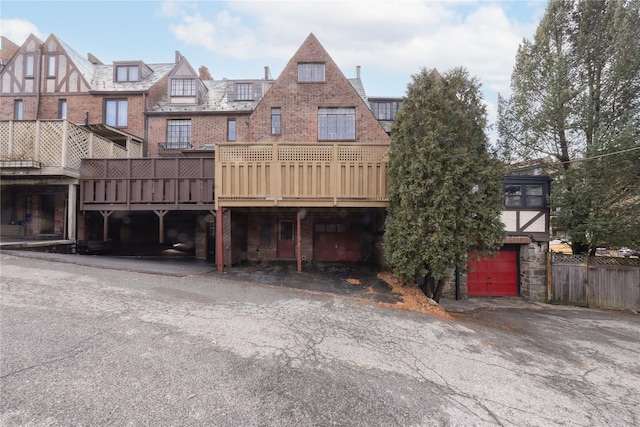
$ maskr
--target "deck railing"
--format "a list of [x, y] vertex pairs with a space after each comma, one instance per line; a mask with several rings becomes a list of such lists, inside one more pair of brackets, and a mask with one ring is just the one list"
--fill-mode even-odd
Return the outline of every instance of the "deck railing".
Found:
[[160, 209], [183, 210], [193, 210], [214, 209], [214, 158], [178, 158], [105, 159], [83, 159], [81, 169], [81, 210], [153, 210]]
[[216, 145], [216, 205], [225, 207], [244, 206], [374, 206], [385, 207], [388, 199], [387, 191], [388, 145], [338, 144], [246, 144], [230, 143]]
[[[0, 161], [3, 168], [15, 168], [26, 167], [61, 172], [73, 176], [77, 176], [80, 169], [81, 160], [85, 158], [130, 158], [141, 157], [143, 153], [142, 143], [130, 142], [124, 147], [97, 135], [86, 129], [64, 120], [46, 120], [26, 121], [0, 121]], [[29, 162], [27, 166], [20, 162]]]

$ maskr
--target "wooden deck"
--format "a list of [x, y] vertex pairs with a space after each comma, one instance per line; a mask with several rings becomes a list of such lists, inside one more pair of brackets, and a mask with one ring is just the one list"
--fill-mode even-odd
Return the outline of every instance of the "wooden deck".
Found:
[[163, 210], [213, 210], [215, 205], [214, 192], [214, 158], [176, 158], [108, 159], [83, 159], [81, 169], [80, 192], [80, 209], [86, 211], [140, 211]]

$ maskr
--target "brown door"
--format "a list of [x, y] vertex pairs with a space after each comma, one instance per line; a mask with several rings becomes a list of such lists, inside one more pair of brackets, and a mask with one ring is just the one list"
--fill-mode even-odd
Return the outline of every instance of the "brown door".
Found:
[[294, 220], [280, 220], [279, 223], [277, 253], [278, 258], [283, 259], [294, 259], [295, 257]]
[[357, 262], [360, 257], [360, 235], [355, 224], [337, 222], [339, 223], [319, 223], [315, 225], [314, 244], [314, 260], [321, 261]]

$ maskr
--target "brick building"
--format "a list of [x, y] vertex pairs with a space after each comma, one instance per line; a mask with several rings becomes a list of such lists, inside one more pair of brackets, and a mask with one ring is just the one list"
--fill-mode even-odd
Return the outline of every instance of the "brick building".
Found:
[[[148, 65], [142, 61], [117, 61], [106, 66], [91, 54], [84, 58], [52, 34], [44, 43], [31, 35], [20, 48], [4, 40], [0, 76], [0, 154], [2, 162], [2, 223], [29, 216], [35, 234], [63, 234], [78, 241], [106, 240], [135, 251], [138, 245], [189, 248], [197, 258], [215, 260], [219, 270], [242, 261], [291, 260], [301, 269], [309, 261], [381, 262], [387, 190], [386, 172], [391, 129], [402, 99], [368, 97], [361, 82], [359, 66], [355, 78], [347, 78], [312, 33], [299, 47], [278, 77], [273, 79], [267, 66], [261, 79], [213, 80], [204, 66], [197, 71], [176, 51], [174, 63]], [[544, 256], [548, 234], [548, 181], [519, 177], [505, 179], [505, 209], [502, 216], [509, 236], [496, 260], [479, 260], [475, 272], [456, 285], [455, 295], [522, 295], [539, 300], [544, 293]], [[77, 147], [72, 159], [48, 165], [41, 161], [57, 149], [67, 160], [69, 145]], [[45, 145], [42, 128], [57, 136]], [[25, 134], [31, 135], [28, 145], [22, 142]], [[41, 147], [58, 147], [43, 154]], [[62, 122], [61, 131], [49, 122]], [[82, 135], [71, 141], [69, 133]]]

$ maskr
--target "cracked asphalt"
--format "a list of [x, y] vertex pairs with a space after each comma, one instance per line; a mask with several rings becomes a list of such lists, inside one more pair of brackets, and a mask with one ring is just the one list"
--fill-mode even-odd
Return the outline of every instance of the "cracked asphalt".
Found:
[[312, 292], [229, 280], [216, 274], [173, 276], [40, 259], [3, 252], [0, 256], [0, 426], [387, 426], [551, 426], [640, 426], [640, 316], [625, 313], [543, 305], [524, 308], [491, 308], [447, 319], [381, 306], [374, 302], [332, 293]]

